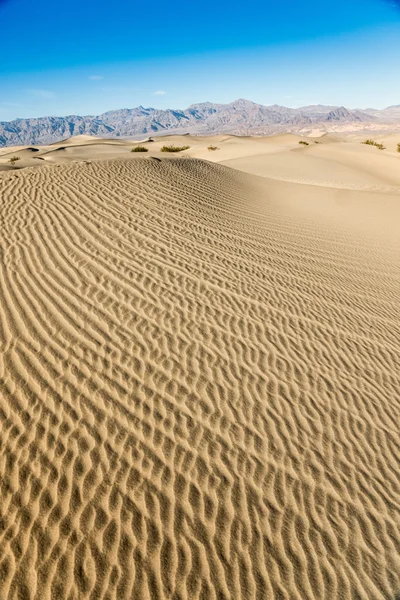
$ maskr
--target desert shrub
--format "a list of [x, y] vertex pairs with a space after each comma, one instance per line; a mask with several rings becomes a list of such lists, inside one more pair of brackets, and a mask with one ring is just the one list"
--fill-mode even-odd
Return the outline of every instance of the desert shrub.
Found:
[[364, 140], [366, 141], [361, 142], [362, 144], [371, 145], [376, 147], [380, 150], [383, 150], [387, 148], [381, 143], [379, 143], [371, 139]]
[[400, 143], [398, 143], [397, 146], [397, 152], [400, 152]]
[[211, 145], [209, 147], [208, 145], [208, 150], [210, 151], [214, 151], [219, 150], [219, 148], [215, 146]]
[[302, 140], [301, 139], [298, 143], [302, 145], [308, 146], [310, 144], [307, 142]]
[[20, 157], [16, 156], [14, 156], [10, 158], [8, 162], [12, 163], [10, 164], [12, 165], [16, 164], [14, 163], [20, 160]]
[[190, 146], [172, 146], [174, 145], [166, 146], [165, 145], [161, 148], [161, 152], [169, 152], [173, 153], [176, 152], [180, 152], [186, 150], [190, 148]]
[[131, 152], [148, 152], [148, 148], [147, 148], [143, 146], [137, 146], [133, 148], [132, 147]]

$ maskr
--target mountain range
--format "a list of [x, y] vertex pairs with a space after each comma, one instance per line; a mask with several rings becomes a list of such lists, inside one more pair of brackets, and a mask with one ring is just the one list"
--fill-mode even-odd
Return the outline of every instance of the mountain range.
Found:
[[381, 110], [375, 109], [348, 109], [342, 106], [311, 105], [295, 109], [277, 105], [266, 106], [242, 99], [228, 104], [217, 104], [209, 102], [194, 104], [183, 110], [145, 108], [141, 106], [130, 109], [112, 110], [97, 116], [80, 116], [74, 115], [62, 117], [51, 116], [36, 118], [17, 119], [9, 122], [0, 122], [0, 147], [31, 144], [49, 144], [75, 135], [86, 134], [108, 138], [136, 138], [161, 134], [185, 134], [214, 135], [220, 133], [229, 133], [239, 135], [269, 135], [285, 131], [307, 133], [317, 130], [327, 131], [400, 130], [400, 105], [391, 106]]

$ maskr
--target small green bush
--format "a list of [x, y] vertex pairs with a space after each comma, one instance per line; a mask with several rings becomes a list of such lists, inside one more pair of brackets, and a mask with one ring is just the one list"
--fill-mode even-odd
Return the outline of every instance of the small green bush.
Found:
[[308, 146], [310, 144], [307, 142], [302, 140], [301, 139], [298, 143], [302, 145]]
[[131, 152], [148, 152], [148, 148], [147, 148], [143, 146], [137, 146], [133, 148], [132, 147]]
[[208, 145], [208, 150], [210, 151], [214, 151], [219, 150], [219, 148], [215, 146], [210, 145], [209, 147]]
[[16, 162], [20, 160], [20, 157], [16, 156], [14, 156], [10, 158], [8, 162], [10, 162], [13, 166], [15, 163]]
[[161, 148], [161, 152], [172, 152], [170, 153], [180, 152], [186, 150], [190, 148], [190, 146], [180, 146], [182, 147], [170, 145], [171, 146], [165, 146], [165, 145]]
[[381, 143], [379, 143], [371, 139], [368, 139], [360, 143], [367, 145], [371, 145], [377, 147], [379, 150], [383, 150], [387, 148]]

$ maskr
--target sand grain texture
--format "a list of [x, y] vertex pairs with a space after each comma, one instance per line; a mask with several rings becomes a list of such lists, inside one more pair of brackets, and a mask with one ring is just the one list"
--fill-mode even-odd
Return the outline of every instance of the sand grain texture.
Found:
[[0, 182], [0, 598], [133, 599], [393, 600], [400, 589], [400, 446], [400, 290], [399, 243], [395, 227], [400, 197], [395, 194], [342, 190], [270, 180], [193, 158], [153, 159], [147, 157], [55, 165], [3, 173]]

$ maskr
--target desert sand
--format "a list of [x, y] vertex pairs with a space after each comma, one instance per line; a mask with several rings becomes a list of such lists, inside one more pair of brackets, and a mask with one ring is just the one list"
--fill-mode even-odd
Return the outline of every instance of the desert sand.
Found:
[[[298, 135], [271, 138], [191, 137], [154, 138], [147, 155], [130, 154], [134, 142], [79, 137], [46, 147], [4, 149], [0, 151], [0, 598], [8, 599], [340, 600], [395, 600], [400, 592], [400, 155], [395, 152], [395, 140], [382, 152], [351, 139], [323, 136], [302, 147]], [[191, 145], [181, 156], [167, 156], [159, 151], [164, 142]], [[15, 154], [21, 158], [13, 169], [7, 160]]]

